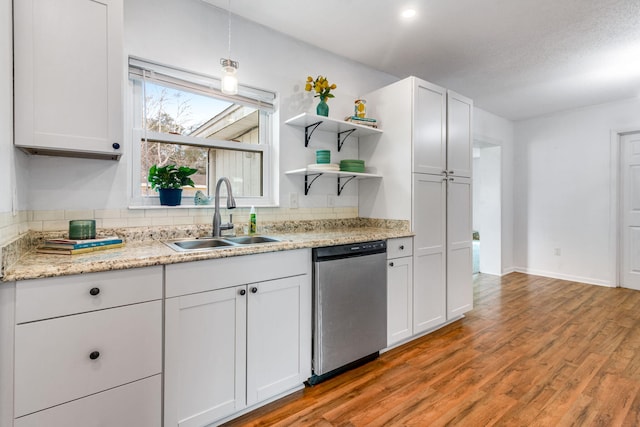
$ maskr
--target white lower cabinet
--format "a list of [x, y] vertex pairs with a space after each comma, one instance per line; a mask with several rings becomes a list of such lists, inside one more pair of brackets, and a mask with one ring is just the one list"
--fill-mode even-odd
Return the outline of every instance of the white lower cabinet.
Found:
[[[166, 267], [166, 281], [167, 295], [177, 295], [166, 300], [165, 309], [165, 367], [164, 426], [194, 427], [215, 423], [242, 410], [301, 386], [311, 373], [311, 291], [310, 274], [311, 260], [309, 249], [170, 265]], [[179, 293], [197, 291], [183, 296]], [[255, 281], [261, 275], [265, 280]]]
[[15, 417], [21, 416], [161, 372], [162, 310], [161, 300], [145, 303], [18, 325], [15, 334]]
[[161, 375], [157, 375], [118, 387], [42, 411], [16, 419], [13, 427], [67, 427], [71, 426], [94, 427], [157, 427], [161, 425]]
[[471, 211], [472, 201], [471, 178], [449, 178], [448, 186], [447, 209], [448, 213], [447, 222], [447, 320], [461, 316], [473, 308], [472, 235], [473, 235]]
[[11, 347], [1, 351], [13, 351], [13, 409], [14, 427], [44, 426], [51, 427], [83, 426], [110, 427], [133, 426], [158, 426], [161, 418], [162, 328], [162, 267], [148, 267], [126, 271], [107, 272], [22, 281], [15, 284], [15, 322]]
[[425, 332], [446, 322], [446, 292], [447, 287], [446, 276], [446, 182], [441, 176], [425, 174], [414, 174], [414, 182], [413, 215], [416, 219], [413, 224], [415, 233], [414, 240], [414, 289], [413, 298], [414, 334]]
[[268, 281], [248, 286], [247, 335], [247, 405], [250, 406], [300, 385], [310, 376], [311, 351], [311, 296], [310, 275], [303, 275]]
[[165, 306], [165, 426], [202, 426], [235, 412], [245, 407], [246, 367], [246, 286], [241, 286], [167, 299]]
[[413, 336], [413, 273], [412, 246], [412, 238], [402, 238], [400, 239], [390, 239], [387, 243], [387, 332], [387, 346], [391, 346]]

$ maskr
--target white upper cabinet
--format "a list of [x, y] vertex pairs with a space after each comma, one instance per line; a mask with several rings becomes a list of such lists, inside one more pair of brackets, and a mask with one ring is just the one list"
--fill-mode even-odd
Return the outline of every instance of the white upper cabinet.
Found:
[[458, 94], [452, 91], [447, 91], [447, 173], [450, 175], [471, 178], [472, 168], [472, 119], [473, 101]]
[[446, 90], [440, 87], [419, 79], [414, 79], [414, 85], [413, 94], [414, 98], [413, 135], [413, 173], [441, 174], [445, 170], [447, 163], [446, 134]]
[[123, 151], [122, 92], [123, 70], [122, 66], [123, 10], [122, 0], [21, 0], [14, 3], [15, 145], [30, 153], [79, 157], [118, 159]]

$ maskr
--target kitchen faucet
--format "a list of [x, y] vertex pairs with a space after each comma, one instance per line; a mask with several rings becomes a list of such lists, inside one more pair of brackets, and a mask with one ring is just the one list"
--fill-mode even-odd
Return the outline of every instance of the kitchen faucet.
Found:
[[236, 207], [236, 203], [232, 193], [231, 183], [227, 177], [221, 177], [217, 182], [215, 193], [215, 207], [213, 219], [213, 226], [212, 237], [221, 237], [221, 230], [228, 230], [234, 228], [231, 218], [233, 217], [230, 215], [229, 223], [225, 224], [221, 224], [220, 205], [220, 188], [222, 183], [225, 183], [227, 191], [227, 209], [233, 209]]

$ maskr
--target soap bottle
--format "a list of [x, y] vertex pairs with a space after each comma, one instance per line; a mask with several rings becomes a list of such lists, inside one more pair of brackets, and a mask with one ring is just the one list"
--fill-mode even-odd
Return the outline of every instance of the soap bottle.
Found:
[[257, 229], [256, 218], [256, 214], [255, 207], [251, 205], [250, 214], [249, 233], [250, 234], [255, 234]]

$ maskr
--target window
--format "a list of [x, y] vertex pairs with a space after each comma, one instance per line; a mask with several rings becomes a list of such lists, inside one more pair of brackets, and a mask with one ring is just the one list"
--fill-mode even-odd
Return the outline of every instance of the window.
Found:
[[219, 90], [220, 81], [214, 78], [133, 58], [129, 59], [129, 73], [133, 88], [135, 113], [133, 139], [134, 166], [133, 205], [159, 205], [157, 193], [149, 187], [147, 180], [148, 169], [154, 164], [188, 166], [199, 170], [193, 177], [195, 188], [183, 187], [183, 204], [191, 206], [196, 191], [201, 190], [205, 195], [212, 196], [219, 178], [225, 176], [230, 180], [235, 198], [239, 206], [262, 206], [275, 204], [276, 193], [273, 175], [277, 168], [273, 154], [274, 93], [241, 86], [238, 96], [223, 95]]

